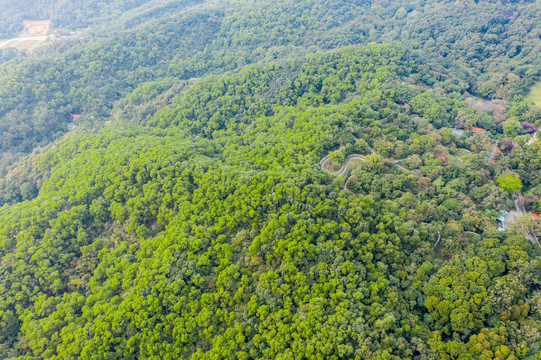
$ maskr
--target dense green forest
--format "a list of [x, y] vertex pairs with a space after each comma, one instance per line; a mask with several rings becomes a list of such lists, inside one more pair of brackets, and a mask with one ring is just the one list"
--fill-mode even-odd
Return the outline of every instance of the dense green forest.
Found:
[[[541, 224], [533, 215], [541, 212], [541, 110], [525, 96], [540, 76], [539, 2], [389, 2], [309, 1], [201, 2], [185, 2], [158, 19], [139, 18], [142, 24], [107, 34], [89, 22], [85, 38], [79, 42], [49, 45], [32, 53], [0, 52], [6, 61], [0, 67], [0, 359], [541, 359]], [[131, 9], [151, 8], [167, 2], [125, 1], [108, 4], [128, 17]]]
[[541, 6], [538, 2], [502, 3], [497, 2], [459, 3], [423, 1], [415, 2], [395, 1], [380, 5], [366, 1], [273, 1], [205, 3], [193, 6], [197, 2], [188, 0], [176, 5], [189, 6], [186, 10], [127, 29], [116, 26], [122, 19], [106, 27], [105, 31], [89, 29], [80, 42], [59, 42], [38, 51], [40, 56], [18, 57], [0, 66], [0, 174], [5, 173], [7, 167], [22, 155], [57, 138], [71, 126], [73, 113], [82, 113], [87, 120], [104, 121], [110, 116], [114, 103], [145, 82], [168, 78], [180, 81], [237, 70], [248, 64], [299, 58], [314, 52], [355, 44], [396, 41], [404, 44], [418, 68], [419, 81], [452, 92], [471, 92], [483, 97], [511, 99], [516, 95], [525, 95], [535, 79], [539, 79], [540, 57], [539, 27]]
[[92, 28], [94, 30], [106, 27], [127, 27], [136, 25], [149, 20], [183, 8], [188, 4], [197, 4], [201, 2], [197, 0], [189, 1], [155, 0], [118, 0], [114, 1], [78, 0], [58, 0], [54, 1], [36, 0], [17, 1], [13, 0], [0, 0], [0, 7], [0, 39], [15, 37], [23, 30], [23, 20], [51, 20], [53, 29], [63, 32]]

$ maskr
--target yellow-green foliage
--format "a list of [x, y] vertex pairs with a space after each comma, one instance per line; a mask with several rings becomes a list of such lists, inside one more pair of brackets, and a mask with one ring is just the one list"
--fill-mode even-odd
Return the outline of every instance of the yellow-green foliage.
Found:
[[[65, 138], [23, 164], [0, 184], [0, 330], [0, 357], [59, 359], [338, 359], [489, 358], [494, 355], [522, 357], [538, 351], [539, 317], [531, 315], [523, 299], [537, 289], [540, 251], [521, 238], [499, 235], [490, 217], [507, 199], [480, 168], [484, 154], [462, 164], [443, 161], [441, 155], [451, 150], [440, 144], [437, 128], [465, 107], [461, 99], [434, 93], [417, 97], [414, 112], [396, 102], [402, 79], [413, 70], [397, 45], [373, 45], [350, 47], [283, 64], [249, 66], [237, 74], [204, 79], [154, 114], [145, 126], [111, 125], [93, 133], [81, 132]], [[364, 149], [376, 149], [353, 174], [347, 191], [343, 191], [343, 178], [336, 178], [319, 167], [318, 160], [343, 145], [344, 156], [354, 152], [359, 141]], [[417, 155], [416, 172], [398, 170], [388, 159]], [[456, 148], [465, 145], [450, 137], [449, 146]], [[480, 233], [468, 239], [464, 229]], [[439, 237], [438, 255], [432, 245]]]

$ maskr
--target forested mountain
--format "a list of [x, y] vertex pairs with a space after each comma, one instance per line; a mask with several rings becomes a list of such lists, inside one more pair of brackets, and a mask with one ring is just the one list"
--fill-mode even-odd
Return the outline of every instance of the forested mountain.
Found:
[[88, 0], [57, 0], [53, 1], [35, 0], [18, 1], [14, 0], [0, 0], [0, 7], [0, 39], [13, 37], [19, 35], [23, 29], [23, 20], [51, 20], [53, 29], [63, 32], [85, 29], [91, 27], [94, 31], [105, 26], [109, 29], [121, 26], [132, 26], [151, 19], [165, 15], [171, 11], [182, 9], [187, 3], [196, 4], [201, 3], [201, 0], [185, 1], [161, 0], [108, 0], [104, 1]]
[[483, 2], [476, 3], [418, 2], [392, 1], [385, 5], [368, 2], [334, 0], [309, 2], [293, 1], [273, 2], [269, 1], [220, 3], [206, 2], [194, 7], [195, 1], [180, 2], [188, 9], [126, 31], [118, 28], [109, 33], [87, 31], [82, 42], [75, 45], [56, 42], [43, 54], [22, 59], [18, 57], [0, 67], [0, 174], [19, 156], [58, 137], [67, 130], [72, 120], [69, 114], [82, 113], [88, 119], [106, 120], [114, 103], [142, 83], [169, 77], [179, 81], [238, 69], [248, 64], [297, 58], [313, 52], [361, 43], [397, 41], [404, 44], [420, 69], [421, 81], [449, 92], [473, 92], [483, 96], [511, 99], [517, 94], [525, 95], [535, 79], [539, 77], [540, 60], [539, 27], [541, 6], [536, 2], [515, 3]]
[[[96, 22], [79, 23], [84, 35], [78, 42], [50, 44], [31, 53], [9, 53], [0, 70], [0, 359], [541, 359], [541, 226], [536, 216], [541, 210], [541, 110], [524, 97], [540, 76], [539, 2], [355, 1], [315, 0], [311, 1], [199, 2], [135, 1], [79, 4], [82, 14], [95, 14]], [[27, 11], [18, 4], [8, 6], [12, 12]]]

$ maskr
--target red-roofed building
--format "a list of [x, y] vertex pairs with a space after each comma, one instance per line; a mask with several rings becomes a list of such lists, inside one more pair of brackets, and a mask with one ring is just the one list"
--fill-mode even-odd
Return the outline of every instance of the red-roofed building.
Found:
[[472, 133], [482, 132], [486, 132], [486, 130], [478, 127], [473, 127], [471, 130]]

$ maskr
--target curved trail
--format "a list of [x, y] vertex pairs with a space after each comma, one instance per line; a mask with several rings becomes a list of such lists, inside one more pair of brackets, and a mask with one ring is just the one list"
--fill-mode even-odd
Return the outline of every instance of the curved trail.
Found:
[[[345, 159], [340, 169], [334, 172], [330, 171], [324, 169], [324, 166], [330, 161], [330, 156], [328, 155], [322, 158], [319, 163], [322, 169], [323, 169], [332, 175], [340, 176], [345, 174], [348, 170], [348, 166], [351, 160], [358, 160], [365, 161], [365, 156], [358, 154], [351, 154]], [[405, 161], [408, 159], [398, 159], [400, 160], [395, 160], [391, 163], [401, 170], [407, 173], [412, 173], [411, 171], [399, 165], [399, 162]], [[347, 187], [347, 180], [344, 189], [348, 188]]]
[[344, 190], [347, 190], [347, 186], [349, 182], [350, 178], [349, 177], [346, 181], [346, 183], [344, 185]]
[[[334, 172], [328, 171], [330, 174], [335, 175], [341, 176], [342, 175], [348, 170], [348, 165], [351, 160], [358, 160], [365, 161], [365, 157], [363, 155], [357, 154], [353, 154], [346, 157], [341, 167], [338, 171]], [[330, 161], [329, 155], [326, 155], [319, 163], [322, 168], [328, 163], [329, 159]]]

